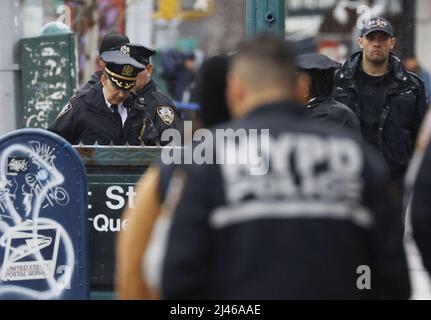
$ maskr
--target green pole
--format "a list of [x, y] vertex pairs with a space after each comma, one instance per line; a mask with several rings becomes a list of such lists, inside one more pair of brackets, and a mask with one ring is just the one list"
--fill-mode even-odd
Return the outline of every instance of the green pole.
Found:
[[247, 38], [251, 38], [261, 33], [272, 34], [284, 40], [285, 35], [285, 0], [247, 0], [247, 17], [246, 21], [247, 27]]

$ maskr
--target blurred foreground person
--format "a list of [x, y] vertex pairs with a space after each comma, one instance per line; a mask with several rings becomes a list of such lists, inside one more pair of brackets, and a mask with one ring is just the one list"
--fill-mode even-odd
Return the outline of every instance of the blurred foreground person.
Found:
[[[157, 257], [151, 254], [147, 254], [149, 244], [159, 233], [155, 226], [158, 219], [162, 221], [164, 216], [169, 219], [170, 214], [177, 201], [177, 197], [181, 184], [181, 173], [176, 174], [174, 165], [167, 166], [160, 162], [158, 166], [153, 166], [148, 169], [137, 185], [134, 209], [127, 209], [123, 215], [123, 219], [129, 219], [128, 229], [120, 233], [117, 247], [116, 290], [118, 299], [155, 299], [159, 297], [160, 275], [151, 275], [160, 271]], [[208, 59], [202, 66], [198, 74], [197, 87], [198, 98], [200, 106], [199, 117], [203, 127], [214, 126], [229, 119], [225, 98], [226, 78], [229, 61], [229, 57], [225, 55], [219, 55]], [[146, 260], [152, 263], [143, 265]], [[146, 269], [157, 269], [150, 271]], [[154, 248], [159, 244], [155, 243]]]
[[428, 112], [423, 124], [414, 155], [409, 168], [406, 178], [406, 190], [412, 191], [410, 207], [411, 220], [414, 238], [422, 257], [423, 265], [431, 276], [431, 198], [429, 193], [431, 189], [431, 146], [430, 142], [431, 136], [431, 113]]
[[364, 148], [356, 137], [323, 127], [305, 117], [302, 107], [292, 100], [297, 86], [295, 57], [285, 42], [264, 37], [260, 37], [243, 44], [233, 59], [228, 78], [228, 104], [231, 115], [236, 119], [216, 128], [219, 135], [225, 127], [223, 141], [215, 139], [213, 151], [217, 164], [194, 164], [180, 166], [184, 173], [184, 187], [173, 215], [163, 262], [162, 281], [162, 297], [166, 299], [331, 299], [409, 298], [410, 287], [401, 233], [401, 220], [391, 210], [386, 189], [387, 175], [380, 161]]
[[321, 54], [304, 54], [297, 57], [297, 66], [299, 70], [300, 76], [305, 84], [303, 94], [304, 98], [307, 102], [305, 109], [307, 115], [319, 122], [323, 125], [329, 127], [346, 128], [360, 134], [360, 127], [359, 122], [355, 114], [348, 107], [331, 97], [334, 86], [334, 71], [342, 65]]

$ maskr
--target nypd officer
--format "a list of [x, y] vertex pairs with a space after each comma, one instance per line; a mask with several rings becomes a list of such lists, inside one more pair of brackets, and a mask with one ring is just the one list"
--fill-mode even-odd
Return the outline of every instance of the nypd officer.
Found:
[[422, 121], [428, 107], [423, 82], [418, 76], [406, 71], [399, 58], [391, 52], [395, 45], [395, 40], [393, 29], [389, 21], [381, 17], [372, 17], [362, 30], [358, 42], [362, 50], [350, 56], [340, 69], [336, 72], [335, 81], [336, 89], [334, 90], [335, 98], [353, 110], [359, 119], [364, 140], [376, 148], [390, 169], [391, 177], [398, 183], [402, 180], [413, 152], [413, 147]]
[[106, 63], [101, 57], [104, 52], [114, 50], [119, 48], [123, 45], [129, 42], [129, 38], [127, 36], [115, 33], [109, 33], [103, 37], [99, 47], [99, 52], [96, 58], [98, 66], [102, 69], [94, 72], [90, 78], [87, 83], [86, 83], [75, 92], [75, 94], [88, 89], [92, 86], [99, 82], [104, 69], [106, 65]]
[[158, 145], [165, 145], [170, 141], [162, 141], [161, 137], [164, 130], [171, 128], [178, 128], [179, 114], [171, 99], [158, 90], [156, 82], [150, 78], [154, 67], [150, 62], [150, 57], [155, 54], [155, 50], [150, 49], [142, 45], [136, 44], [126, 44], [120, 49], [145, 66], [145, 70], [139, 73], [137, 78], [135, 87], [133, 89], [133, 93], [129, 98], [126, 103], [132, 106], [130, 107], [136, 111], [140, 110], [143, 114], [142, 128], [140, 134], [140, 138], [144, 145], [151, 146]]
[[80, 92], [70, 99], [57, 118], [50, 126], [49, 130], [60, 135], [74, 145], [81, 143], [88, 145], [97, 143], [101, 145], [108, 145], [140, 144], [138, 137], [141, 124], [141, 119], [139, 115], [128, 110], [123, 104], [135, 84], [138, 73], [145, 69], [145, 66], [117, 50], [104, 52], [101, 57], [106, 63], [103, 73], [99, 82], [88, 89]]
[[297, 66], [299, 70], [299, 78], [302, 85], [302, 98], [306, 100], [305, 110], [307, 115], [323, 125], [341, 128], [346, 128], [352, 130], [360, 135], [360, 127], [359, 122], [355, 114], [345, 105], [331, 97], [333, 89], [334, 83], [333, 79], [335, 70], [342, 65], [324, 55], [312, 53], [314, 54], [305, 54], [297, 56]]
[[[381, 162], [353, 135], [319, 125], [303, 116], [303, 108], [293, 100], [296, 88], [295, 57], [285, 42], [263, 37], [243, 43], [234, 57], [229, 71], [227, 93], [229, 110], [234, 119], [217, 128], [207, 145], [210, 149], [210, 160], [206, 163], [195, 163], [178, 167], [182, 172], [176, 196], [178, 200], [168, 231], [163, 261], [161, 293], [164, 299], [337, 299], [408, 298], [410, 291], [409, 277], [403, 246], [400, 221], [390, 210], [386, 185], [386, 174]], [[211, 164], [217, 158], [217, 165]]]

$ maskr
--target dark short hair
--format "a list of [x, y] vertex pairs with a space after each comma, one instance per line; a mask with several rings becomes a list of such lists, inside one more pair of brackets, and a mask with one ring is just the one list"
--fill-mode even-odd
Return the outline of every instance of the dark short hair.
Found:
[[332, 94], [334, 84], [334, 75], [335, 69], [327, 69], [323, 70], [319, 69], [300, 69], [300, 71], [306, 73], [310, 76], [311, 80], [311, 84], [309, 89], [311, 98], [320, 97], [326, 97]]
[[294, 52], [286, 41], [281, 40], [269, 35], [260, 35], [253, 39], [244, 42], [240, 45], [233, 61], [233, 65], [242, 60], [247, 61], [248, 65], [247, 69], [250, 74], [255, 73], [256, 78], [251, 80], [258, 82], [260, 78], [260, 85], [280, 86], [289, 87], [290, 90], [297, 81], [296, 68], [296, 56]]

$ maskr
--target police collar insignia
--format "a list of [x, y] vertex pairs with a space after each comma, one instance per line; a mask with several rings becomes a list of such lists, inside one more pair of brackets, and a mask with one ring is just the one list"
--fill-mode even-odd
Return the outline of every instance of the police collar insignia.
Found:
[[161, 106], [157, 108], [157, 113], [161, 120], [167, 125], [169, 125], [173, 123], [175, 117], [173, 108], [172, 108], [168, 106]]

